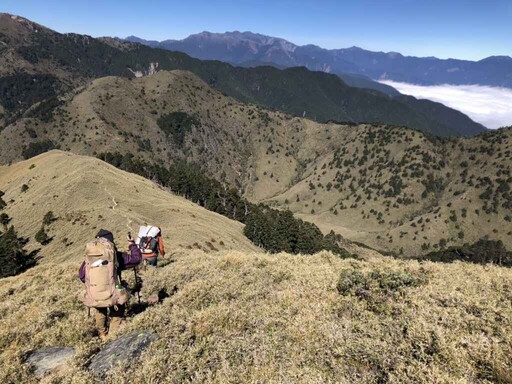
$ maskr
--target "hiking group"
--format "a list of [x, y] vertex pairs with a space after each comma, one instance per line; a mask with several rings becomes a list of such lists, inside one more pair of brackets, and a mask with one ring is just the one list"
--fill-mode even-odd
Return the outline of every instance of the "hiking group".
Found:
[[[113, 234], [109, 231], [102, 229], [98, 232], [94, 241], [87, 243], [86, 247], [85, 258], [79, 270], [79, 278], [85, 285], [85, 291], [82, 302], [88, 307], [94, 309], [95, 326], [99, 336], [103, 340], [110, 334], [115, 334], [122, 324], [129, 295], [126, 282], [121, 278], [121, 272], [130, 269], [135, 269], [142, 263], [151, 267], [156, 267], [159, 256], [165, 257], [165, 251], [162, 236], [161, 229], [153, 226], [141, 226], [136, 241], [132, 238], [130, 232], [127, 237], [129, 252], [119, 252], [115, 243]], [[138, 281], [136, 274], [136, 285]]]

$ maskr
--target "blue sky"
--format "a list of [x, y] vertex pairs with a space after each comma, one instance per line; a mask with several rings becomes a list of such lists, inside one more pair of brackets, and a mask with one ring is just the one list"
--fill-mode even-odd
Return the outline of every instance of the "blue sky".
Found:
[[125, 37], [131, 34], [150, 39], [184, 38], [190, 34], [203, 31], [220, 32], [236, 30], [247, 30], [285, 38], [297, 44], [313, 43], [326, 48], [342, 48], [356, 45], [370, 50], [397, 51], [409, 55], [447, 57], [476, 60], [492, 55], [512, 55], [512, 0], [380, 0], [340, 1], [325, 0], [309, 1], [292, 0], [276, 1], [243, 0], [233, 1], [209, 1], [189, 0], [185, 1], [141, 0], [134, 1], [26, 0], [0, 0], [0, 11], [21, 15], [60, 32], [73, 32], [99, 36], [116, 36]]

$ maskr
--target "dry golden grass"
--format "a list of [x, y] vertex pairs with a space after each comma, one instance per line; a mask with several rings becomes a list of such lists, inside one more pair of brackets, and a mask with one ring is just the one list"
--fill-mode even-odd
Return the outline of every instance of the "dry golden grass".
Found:
[[[169, 292], [178, 291], [163, 302], [128, 320], [126, 331], [151, 328], [161, 336], [138, 360], [116, 371], [106, 382], [119, 383], [143, 382], [154, 383], [208, 382], [213, 383], [326, 383], [512, 383], [512, 374], [509, 364], [512, 351], [512, 270], [491, 266], [487, 267], [457, 263], [449, 265], [400, 261], [379, 257], [370, 257], [365, 260], [342, 260], [328, 252], [310, 256], [272, 255], [226, 251], [210, 255], [198, 250], [177, 257], [176, 262], [145, 273], [143, 295], [164, 288]], [[55, 382], [94, 382], [83, 366], [99, 346], [99, 342], [91, 337], [92, 325], [74, 295], [82, 289], [75, 277], [75, 264], [37, 267], [19, 277], [5, 280], [0, 289], [2, 326], [0, 336], [2, 350], [0, 377], [2, 382], [34, 382], [22, 363], [23, 352], [40, 346], [61, 345], [77, 347], [78, 353], [70, 366]], [[389, 293], [371, 289], [362, 296], [356, 292], [343, 296], [335, 290], [339, 275], [342, 270], [368, 272], [403, 272], [424, 277], [426, 282], [416, 287], [407, 287]]]
[[[48, 228], [54, 240], [42, 250], [40, 264], [18, 276], [2, 279], [0, 285], [0, 383], [37, 383], [23, 362], [27, 352], [40, 347], [56, 345], [76, 347], [77, 354], [65, 370], [46, 378], [45, 382], [94, 383], [86, 368], [88, 361], [102, 346], [93, 335], [93, 325], [78, 297], [84, 288], [76, 276], [84, 245], [100, 227], [111, 228], [119, 239], [127, 230], [127, 225], [137, 226], [145, 221], [161, 223], [174, 261], [144, 273], [143, 298], [161, 289], [173, 294], [162, 302], [128, 319], [124, 333], [138, 328], [154, 330], [161, 337], [138, 360], [118, 369], [106, 381], [110, 383], [201, 383], [489, 383], [512, 383], [512, 270], [493, 266], [423, 263], [385, 258], [374, 252], [354, 247], [350, 250], [362, 258], [343, 260], [326, 252], [311, 256], [271, 255], [259, 253], [242, 234], [242, 225], [207, 211], [169, 193], [147, 180], [118, 170], [95, 159], [54, 151], [22, 163], [0, 168], [0, 187], [9, 203], [7, 211], [20, 233], [33, 238], [46, 212], [52, 210], [59, 219]], [[379, 287], [388, 275], [422, 278], [421, 284], [388, 290]], [[342, 270], [349, 276], [366, 276], [367, 282], [340, 295], [336, 288]], [[133, 285], [133, 276], [130, 271], [124, 275]], [[20, 192], [22, 184], [30, 186], [26, 192]]]
[[[49, 227], [48, 233], [55, 239], [41, 250], [42, 263], [47, 263], [47, 256], [52, 255], [48, 262], [78, 260], [82, 257], [84, 244], [102, 228], [110, 229], [119, 241], [119, 245], [124, 247], [127, 232], [137, 233], [139, 226], [146, 223], [161, 226], [166, 247], [172, 252], [177, 253], [193, 249], [201, 249], [208, 251], [230, 249], [256, 250], [255, 246], [243, 235], [243, 225], [202, 208], [185, 199], [172, 194], [150, 181], [136, 175], [121, 171], [97, 159], [58, 151], [52, 151], [35, 158], [6, 167], [0, 167], [0, 189], [5, 192], [4, 200], [9, 202], [6, 211], [13, 219], [12, 223], [20, 234], [32, 239], [41, 226], [43, 217], [48, 211], [52, 211], [59, 219]], [[20, 187], [25, 183], [30, 189], [22, 193]], [[41, 247], [32, 241], [28, 248]]]

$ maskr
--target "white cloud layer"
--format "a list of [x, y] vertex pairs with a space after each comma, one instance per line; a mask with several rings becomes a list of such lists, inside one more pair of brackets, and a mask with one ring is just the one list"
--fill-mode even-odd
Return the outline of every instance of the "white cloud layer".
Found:
[[445, 104], [445, 105], [458, 110], [466, 114], [475, 121], [480, 123], [489, 128], [493, 129], [506, 126], [512, 126], [512, 89], [485, 86], [475, 85], [448, 85], [424, 86], [412, 84], [389, 81], [379, 81], [382, 83], [392, 86], [402, 93], [419, 98], [427, 99]]

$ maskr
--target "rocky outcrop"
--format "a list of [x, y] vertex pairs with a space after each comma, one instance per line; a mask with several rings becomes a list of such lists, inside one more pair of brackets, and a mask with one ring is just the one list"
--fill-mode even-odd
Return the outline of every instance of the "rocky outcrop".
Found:
[[53, 371], [62, 368], [70, 358], [74, 356], [75, 352], [75, 348], [54, 346], [40, 349], [31, 352], [27, 360], [27, 364], [31, 367], [36, 377], [40, 378]]
[[135, 331], [121, 336], [115, 340], [109, 343], [96, 355], [92, 359], [89, 368], [93, 375], [100, 377], [105, 375], [110, 369], [116, 366], [128, 366], [132, 360], [140, 355], [151, 343], [155, 341], [158, 337], [155, 333], [143, 331]]

